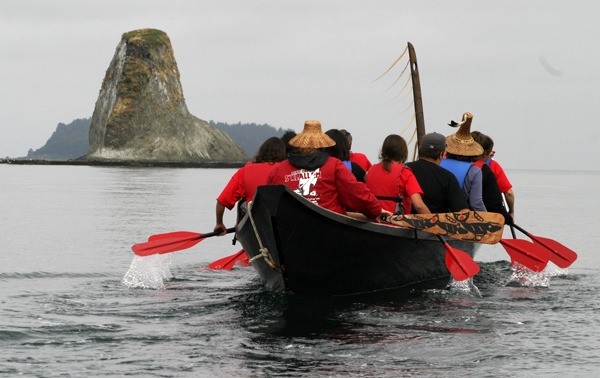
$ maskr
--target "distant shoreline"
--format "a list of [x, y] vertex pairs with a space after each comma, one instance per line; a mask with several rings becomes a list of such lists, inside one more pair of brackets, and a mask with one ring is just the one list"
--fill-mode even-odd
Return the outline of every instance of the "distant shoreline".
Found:
[[100, 166], [123, 167], [161, 167], [184, 168], [239, 168], [245, 165], [245, 162], [179, 162], [157, 161], [98, 161], [76, 160], [42, 160], [20, 159], [0, 159], [0, 164], [23, 165], [63, 165], [86, 166]]

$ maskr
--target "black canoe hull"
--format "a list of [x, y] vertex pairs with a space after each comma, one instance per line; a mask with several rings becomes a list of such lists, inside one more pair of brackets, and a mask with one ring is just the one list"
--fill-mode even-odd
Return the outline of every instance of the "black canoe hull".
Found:
[[[451, 278], [444, 261], [445, 251], [443, 244], [435, 237], [425, 233], [368, 222], [364, 222], [334, 213], [311, 203], [282, 185], [259, 187], [251, 207], [251, 217], [245, 215], [237, 227], [237, 237], [251, 259], [260, 254], [261, 245], [267, 250], [271, 265], [263, 258], [256, 258], [252, 263], [266, 287], [274, 291], [286, 291], [300, 294], [345, 295], [416, 286], [422, 288], [442, 288], [448, 285]], [[478, 244], [450, 240], [451, 245], [473, 255]]]

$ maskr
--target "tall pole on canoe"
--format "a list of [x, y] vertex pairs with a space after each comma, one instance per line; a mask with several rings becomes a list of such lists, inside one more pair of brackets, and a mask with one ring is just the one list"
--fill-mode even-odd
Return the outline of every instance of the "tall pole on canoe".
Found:
[[415, 119], [417, 131], [417, 146], [419, 146], [421, 140], [426, 133], [425, 128], [423, 107], [422, 100], [420, 83], [418, 65], [416, 56], [413, 45], [408, 41], [409, 58], [412, 80], [413, 93], [415, 112]]

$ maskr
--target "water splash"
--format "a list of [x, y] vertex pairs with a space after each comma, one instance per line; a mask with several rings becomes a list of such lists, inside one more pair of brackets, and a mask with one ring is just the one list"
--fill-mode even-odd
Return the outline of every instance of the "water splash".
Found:
[[478, 287], [474, 283], [472, 278], [461, 281], [457, 281], [452, 279], [449, 285], [450, 292], [460, 292], [473, 295], [477, 297], [483, 297]]
[[165, 281], [172, 279], [172, 275], [170, 271], [171, 259], [170, 255], [161, 255], [157, 254], [143, 257], [138, 256], [134, 256], [133, 260], [129, 269], [124, 276], [122, 280], [123, 284], [130, 288], [155, 289], [165, 289]]
[[509, 280], [509, 286], [514, 285], [520, 286], [531, 287], [549, 287], [550, 279], [553, 274], [549, 274], [550, 269], [547, 268], [539, 272], [535, 272], [520, 264], [514, 261], [512, 268], [512, 274]]

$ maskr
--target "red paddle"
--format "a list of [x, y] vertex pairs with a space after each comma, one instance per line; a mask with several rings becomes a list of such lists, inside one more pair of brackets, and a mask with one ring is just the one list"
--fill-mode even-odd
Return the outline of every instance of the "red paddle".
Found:
[[515, 224], [512, 225], [533, 240], [533, 242], [538, 244], [550, 252], [549, 260], [561, 268], [566, 268], [570, 266], [577, 258], [577, 253], [565, 246], [555, 240], [543, 237], [533, 235], [529, 233], [525, 230]]
[[545, 249], [529, 241], [520, 239], [501, 239], [500, 242], [510, 256], [513, 262], [517, 262], [522, 265], [535, 272], [542, 271], [546, 266], [550, 258], [550, 253]]
[[224, 270], [231, 270], [237, 262], [242, 262], [247, 259], [247, 255], [243, 249], [232, 255], [222, 258], [213, 262], [203, 269]]
[[470, 255], [461, 250], [451, 247], [441, 235], [437, 235], [439, 239], [444, 245], [446, 251], [445, 260], [446, 265], [453, 278], [458, 281], [465, 280], [474, 276], [480, 271], [480, 268]]
[[[220, 232], [212, 232], [204, 234], [184, 231], [178, 231], [164, 234], [159, 234], [150, 236], [147, 242], [136, 244], [132, 246], [132, 249], [135, 254], [139, 256], [146, 256], [154, 254], [163, 254], [177, 251], [189, 248], [195, 245], [206, 238], [220, 235]], [[235, 227], [226, 229], [226, 233], [230, 233], [235, 231]]]

